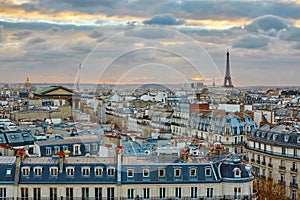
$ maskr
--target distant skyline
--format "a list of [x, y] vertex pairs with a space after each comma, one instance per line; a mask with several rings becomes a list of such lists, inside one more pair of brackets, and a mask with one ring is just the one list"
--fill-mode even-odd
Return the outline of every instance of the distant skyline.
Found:
[[[114, 82], [135, 84], [157, 82], [182, 82], [199, 76], [187, 62], [192, 58], [199, 57], [198, 64], [203, 79], [210, 81], [215, 78], [218, 83], [222, 84], [225, 72], [226, 52], [229, 48], [230, 54], [231, 77], [235, 87], [260, 85], [277, 86], [299, 86], [300, 62], [300, 1], [296, 0], [288, 1], [281, 0], [267, 1], [260, 0], [254, 1], [221, 1], [141, 0], [105, 0], [101, 1], [87, 0], [5, 0], [1, 1], [0, 32], [0, 82], [25, 82], [27, 76], [32, 83], [75, 83], [79, 65], [83, 63], [80, 79], [81, 82], [94, 83], [101, 81], [108, 83]], [[136, 51], [116, 58], [116, 47], [121, 52], [130, 47]], [[192, 40], [184, 38], [179, 34], [185, 34], [201, 46], [203, 50], [194, 49]], [[109, 39], [126, 30], [123, 40]], [[102, 63], [110, 63], [111, 60], [115, 60], [103, 74]], [[90, 52], [102, 41], [101, 51]], [[147, 46], [155, 44], [156, 50], [142, 49]], [[156, 27], [161, 29], [148, 31], [147, 27]], [[164, 52], [160, 50], [165, 48], [170, 52]], [[182, 51], [181, 55], [173, 52]], [[215, 71], [210, 74], [209, 69]], [[99, 65], [90, 65], [97, 62]]]

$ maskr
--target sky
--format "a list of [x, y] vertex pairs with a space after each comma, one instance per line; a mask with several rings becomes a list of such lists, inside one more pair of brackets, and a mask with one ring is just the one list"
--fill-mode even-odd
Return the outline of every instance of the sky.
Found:
[[32, 83], [130, 83], [134, 84], [153, 83], [171, 83], [188, 82], [197, 77], [209, 84], [214, 80], [218, 84], [223, 84], [227, 49], [230, 53], [230, 63], [231, 77], [234, 85], [239, 87], [263, 85], [270, 86], [299, 86], [300, 62], [300, 0], [244, 0], [240, 1], [230, 0], [159, 0], [44, 0], [0, 0], [0, 83], [24, 82], [28, 76]]

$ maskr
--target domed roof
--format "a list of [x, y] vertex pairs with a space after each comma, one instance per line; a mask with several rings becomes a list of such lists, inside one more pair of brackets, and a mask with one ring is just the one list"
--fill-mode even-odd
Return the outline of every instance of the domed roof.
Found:
[[28, 76], [24, 85], [25, 88], [30, 88], [31, 86], [31, 84], [29, 79]]

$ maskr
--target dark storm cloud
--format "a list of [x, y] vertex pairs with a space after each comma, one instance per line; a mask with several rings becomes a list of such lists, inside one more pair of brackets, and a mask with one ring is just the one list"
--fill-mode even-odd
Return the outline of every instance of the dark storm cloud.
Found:
[[182, 20], [177, 20], [174, 16], [169, 14], [164, 14], [166, 15], [158, 15], [154, 16], [150, 19], [148, 20], [146, 20], [142, 23], [146, 24], [153, 25], [180, 25], [184, 23], [184, 21]]
[[298, 43], [293, 46], [293, 47], [298, 50], [300, 50], [300, 43]]
[[22, 30], [24, 31], [20, 31], [12, 34], [13, 38], [13, 39], [17, 40], [21, 40], [26, 38], [30, 36], [33, 32], [28, 30]]
[[234, 18], [237, 19], [243, 17], [251, 18], [255, 18], [264, 15], [277, 15], [281, 17], [287, 17], [296, 19], [300, 18], [300, 5], [292, 2], [257, 1], [194, 1], [180, 1], [180, 3], [172, 1], [164, 6], [165, 11], [173, 14], [177, 13], [179, 17], [192, 17], [195, 19], [230, 19]]
[[[262, 16], [256, 19], [250, 24], [244, 28], [250, 32], [260, 33], [258, 32], [262, 31], [267, 33], [269, 32], [271, 35], [272, 36], [277, 32], [281, 30], [288, 29], [290, 25], [286, 20], [280, 17], [271, 15], [265, 15], [267, 16]], [[271, 34], [270, 32], [274, 31]]]
[[280, 31], [279, 36], [279, 37], [281, 40], [290, 41], [300, 41], [300, 28], [295, 27], [291, 27], [291, 28], [286, 30]]
[[232, 47], [235, 48], [240, 48], [253, 49], [266, 47], [270, 41], [270, 39], [269, 38], [264, 36], [259, 36], [247, 35], [233, 42]]

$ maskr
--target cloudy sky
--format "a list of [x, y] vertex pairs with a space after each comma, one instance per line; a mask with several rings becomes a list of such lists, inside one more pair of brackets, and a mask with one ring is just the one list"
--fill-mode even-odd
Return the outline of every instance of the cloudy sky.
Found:
[[217, 83], [221, 83], [224, 76], [226, 51], [230, 50], [231, 75], [235, 86], [269, 85], [282, 86], [299, 86], [300, 62], [300, 0], [275, 0], [271, 1], [259, 0], [224, 1], [220, 0], [159, 0], [15, 0], [0, 0], [0, 82], [24, 82], [28, 76], [32, 82], [46, 82], [51, 83], [60, 82], [73, 83], [79, 80], [82, 83], [167, 83], [186, 82], [195, 77], [202, 77], [209, 85], [214, 78]]

